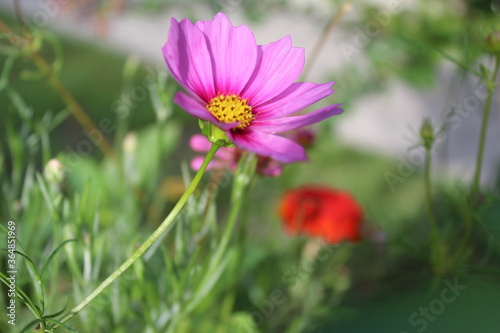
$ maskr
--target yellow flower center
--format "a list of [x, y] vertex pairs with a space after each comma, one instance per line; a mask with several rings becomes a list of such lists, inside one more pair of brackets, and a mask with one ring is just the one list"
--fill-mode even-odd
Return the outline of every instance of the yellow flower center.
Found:
[[208, 111], [220, 121], [224, 123], [231, 123], [238, 122], [241, 124], [234, 128], [236, 129], [243, 129], [249, 125], [253, 121], [255, 117], [252, 111], [252, 107], [248, 105], [246, 100], [236, 95], [218, 95], [212, 99], [206, 107]]

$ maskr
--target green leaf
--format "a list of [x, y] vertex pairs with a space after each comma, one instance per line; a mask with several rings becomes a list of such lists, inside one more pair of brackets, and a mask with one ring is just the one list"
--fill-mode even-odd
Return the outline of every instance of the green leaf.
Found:
[[231, 252], [227, 252], [225, 257], [221, 260], [217, 266], [206, 270], [204, 277], [198, 287], [192, 298], [185, 308], [188, 313], [196, 308], [210, 293], [224, 271], [228, 263], [231, 256]]
[[[16, 288], [15, 292], [17, 298], [26, 305], [35, 316], [36, 317], [41, 318], [43, 314], [40, 308], [35, 303], [21, 288], [17, 287]], [[10, 282], [8, 280], [6, 275], [1, 272], [0, 273], [0, 279], [6, 286], [10, 286]]]
[[46, 261], [43, 265], [41, 269], [40, 276], [42, 278], [45, 271], [48, 266], [57, 252], [65, 245], [70, 242], [75, 242], [78, 240], [74, 239], [68, 239], [70, 240], [66, 240], [59, 245], [49, 256]]
[[57, 320], [45, 317], [45, 320], [52, 323], [56, 324], [63, 327], [69, 331], [76, 333], [79, 333], [76, 330], [65, 324]]
[[7, 87], [8, 83], [8, 79], [10, 72], [17, 57], [17, 55], [15, 54], [11, 54], [13, 55], [8, 56], [4, 63], [2, 71], [0, 75], [0, 92], [5, 88]]

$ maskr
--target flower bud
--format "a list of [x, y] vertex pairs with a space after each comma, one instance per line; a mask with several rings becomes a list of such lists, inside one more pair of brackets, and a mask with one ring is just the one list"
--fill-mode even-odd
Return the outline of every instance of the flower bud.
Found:
[[434, 141], [434, 130], [432, 125], [429, 119], [424, 119], [424, 120], [420, 129], [420, 135], [422, 139], [423, 144], [426, 150], [430, 150], [432, 148]]
[[51, 159], [47, 164], [44, 169], [44, 176], [49, 184], [52, 184], [58, 186], [62, 184], [64, 177], [64, 173], [63, 166], [59, 160], [55, 159]]
[[122, 144], [123, 151], [127, 154], [131, 154], [130, 155], [134, 154], [137, 148], [137, 135], [133, 132], [129, 132], [125, 137]]
[[500, 55], [500, 30], [499, 30], [491, 32], [491, 33], [487, 36], [485, 45], [486, 49], [488, 52], [493, 54]]

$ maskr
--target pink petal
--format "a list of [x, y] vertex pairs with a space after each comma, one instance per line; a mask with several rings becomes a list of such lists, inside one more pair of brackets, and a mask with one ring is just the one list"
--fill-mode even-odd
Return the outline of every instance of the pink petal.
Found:
[[193, 98], [189, 96], [182, 92], [177, 92], [175, 96], [173, 101], [190, 114], [198, 118], [203, 120], [208, 121], [214, 124], [218, 127], [225, 131], [227, 131], [240, 124], [238, 122], [234, 123], [223, 123], [219, 121], [204, 107], [197, 101]]
[[169, 32], [168, 41], [162, 49], [165, 60], [172, 74], [179, 83], [189, 92], [193, 92], [208, 103], [215, 95], [215, 87], [213, 73], [212, 63], [206, 38], [202, 31], [187, 19], [185, 19], [180, 22], [172, 18]]
[[208, 40], [209, 51], [213, 61], [216, 92], [223, 94], [239, 94], [248, 82], [254, 70], [257, 59], [257, 47], [254, 35], [247, 26], [243, 26], [233, 27], [224, 13], [219, 13], [210, 21], [198, 21], [196, 25], [206, 36]]
[[200, 119], [212, 122], [217, 122], [217, 119], [203, 106], [197, 101], [191, 97], [182, 92], [177, 92], [174, 97], [173, 101], [190, 114]]
[[278, 95], [291, 85], [297, 79], [301, 73], [304, 65], [304, 49], [292, 46], [290, 35], [268, 45], [259, 46], [257, 66], [248, 84], [243, 90], [242, 95], [249, 100], [251, 105], [258, 105], [269, 100]]
[[331, 105], [317, 110], [308, 114], [304, 115], [289, 117], [285, 117], [277, 119], [261, 120], [254, 120], [251, 125], [253, 130], [275, 133], [278, 133], [314, 124], [328, 118], [342, 113], [344, 111], [340, 107], [341, 103], [336, 105]]
[[304, 148], [295, 142], [279, 136], [261, 132], [246, 130], [244, 131], [228, 133], [229, 137], [233, 142], [236, 145], [241, 148], [263, 156], [268, 156], [278, 161], [285, 163], [289, 163], [297, 161], [303, 161], [307, 159]]
[[[200, 156], [196, 156], [191, 160], [190, 165], [191, 169], [197, 171], [198, 171], [203, 163], [204, 159], [204, 157]], [[209, 166], [210, 168], [210, 163]], [[208, 170], [208, 167], [207, 168]]]
[[254, 110], [258, 115], [260, 119], [277, 118], [293, 114], [307, 107], [328, 96], [335, 91], [331, 88], [334, 82], [320, 84], [309, 82], [301, 82], [299, 83], [294, 83], [279, 95], [268, 102], [255, 107]]
[[[226, 168], [227, 164], [226, 162], [217, 160], [218, 159], [213, 159], [215, 160], [210, 161], [208, 165], [206, 170], [218, 169], [222, 169]], [[198, 171], [203, 163], [205, 157], [201, 156], [196, 156], [191, 160], [190, 165], [191, 169], [195, 171]]]
[[233, 161], [234, 163], [235, 156], [235, 152], [236, 148], [232, 147], [222, 147], [216, 152], [215, 157], [216, 155], [219, 159], [227, 161], [232, 163]]
[[192, 150], [196, 152], [208, 152], [210, 149], [212, 145], [210, 142], [204, 135], [200, 134], [196, 134], [191, 137], [189, 141], [189, 145]]

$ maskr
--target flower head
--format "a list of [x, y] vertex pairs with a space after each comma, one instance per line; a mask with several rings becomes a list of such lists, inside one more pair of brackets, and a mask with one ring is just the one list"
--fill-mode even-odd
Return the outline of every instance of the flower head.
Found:
[[344, 241], [359, 241], [361, 238], [360, 228], [363, 215], [361, 208], [355, 200], [349, 193], [332, 189], [327, 187], [317, 186], [306, 186], [287, 191], [280, 204], [280, 215], [284, 223], [287, 230], [291, 233], [301, 233], [322, 238], [329, 243], [338, 243]]
[[305, 149], [295, 142], [275, 134], [312, 124], [342, 112], [338, 104], [322, 108], [306, 115], [290, 116], [326, 97], [333, 93], [332, 87], [333, 82], [319, 84], [308, 82], [295, 82], [301, 73], [304, 65], [304, 52], [302, 48], [293, 47], [289, 35], [268, 45], [257, 45], [253, 34], [246, 25], [234, 27], [223, 13], [219, 13], [210, 21], [198, 21], [194, 24], [187, 19], [179, 22], [172, 17], [168, 40], [163, 49], [164, 58], [171, 73], [187, 92], [177, 92], [174, 101], [190, 114], [219, 128], [236, 147], [285, 163], [306, 160]]

